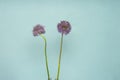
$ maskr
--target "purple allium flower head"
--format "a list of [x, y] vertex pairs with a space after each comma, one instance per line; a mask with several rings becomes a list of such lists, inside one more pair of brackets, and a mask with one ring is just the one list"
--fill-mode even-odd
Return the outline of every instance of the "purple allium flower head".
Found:
[[36, 25], [33, 29], [33, 34], [34, 36], [38, 36], [40, 34], [44, 34], [45, 32], [44, 27], [41, 25], [40, 24]]
[[67, 34], [71, 31], [71, 26], [69, 22], [67, 21], [60, 21], [62, 22], [58, 23], [57, 28], [58, 28], [58, 32], [59, 32], [66, 35]]

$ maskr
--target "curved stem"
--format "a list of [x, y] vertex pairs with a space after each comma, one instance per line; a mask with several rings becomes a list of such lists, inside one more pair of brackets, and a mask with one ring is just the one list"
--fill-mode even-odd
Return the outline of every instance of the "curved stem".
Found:
[[60, 52], [58, 62], [58, 69], [57, 76], [56, 80], [59, 80], [60, 69], [60, 65], [61, 61], [62, 49], [63, 39], [63, 35], [62, 33], [60, 44]]
[[40, 35], [43, 39], [45, 43], [44, 49], [45, 53], [44, 52], [45, 55], [46, 67], [48, 78], [48, 80], [50, 80], [50, 76], [49, 72], [48, 63], [47, 52], [46, 47], [47, 49], [47, 43], [46, 38], [42, 35]]

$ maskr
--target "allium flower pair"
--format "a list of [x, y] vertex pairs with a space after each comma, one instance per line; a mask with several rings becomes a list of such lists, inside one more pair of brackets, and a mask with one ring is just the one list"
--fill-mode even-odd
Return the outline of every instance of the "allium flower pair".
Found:
[[[66, 35], [67, 34], [70, 32], [71, 28], [71, 26], [69, 22], [67, 21], [60, 21], [62, 22], [58, 23], [57, 27], [58, 31], [59, 32]], [[43, 26], [39, 24], [37, 25], [33, 28], [33, 34], [34, 36], [38, 36], [40, 34], [44, 34], [45, 32], [44, 26]]]
[[[60, 32], [62, 35], [61, 34], [60, 47], [60, 51], [58, 63], [58, 69], [57, 73], [56, 78], [55, 80], [59, 80], [60, 67], [61, 59], [62, 49], [63, 39], [63, 34], [67, 35], [71, 30], [71, 26], [69, 22], [67, 21], [60, 21], [62, 22], [58, 23], [57, 28], [59, 33]], [[44, 53], [45, 51], [45, 55], [46, 67], [48, 78], [48, 80], [51, 80], [48, 66], [47, 52], [47, 42], [46, 38], [41, 34], [44, 34], [46, 32], [44, 28], [44, 26], [43, 26], [39, 24], [37, 25], [33, 28], [33, 35], [36, 36], [40, 35], [43, 39], [45, 43], [44, 51], [45, 49]]]

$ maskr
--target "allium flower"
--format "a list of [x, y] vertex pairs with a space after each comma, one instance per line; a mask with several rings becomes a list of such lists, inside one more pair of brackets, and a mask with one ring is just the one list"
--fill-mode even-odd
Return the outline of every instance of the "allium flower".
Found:
[[70, 24], [68, 21], [60, 21], [62, 22], [58, 23], [57, 27], [59, 32], [66, 35], [67, 34], [69, 33], [71, 29], [71, 25]]
[[44, 34], [45, 32], [44, 27], [41, 25], [40, 24], [36, 25], [33, 29], [33, 34], [34, 36], [38, 36], [40, 34]]
[[59, 80], [60, 69], [61, 63], [61, 58], [62, 52], [63, 38], [63, 34], [67, 35], [71, 30], [71, 26], [69, 22], [67, 21], [60, 21], [62, 22], [58, 23], [57, 28], [58, 28], [58, 32], [62, 33], [61, 37], [60, 46], [60, 51], [58, 63], [58, 69], [57, 73], [56, 80]]
[[42, 37], [45, 43], [44, 46], [44, 52], [46, 65], [46, 69], [48, 77], [48, 80], [52, 80], [50, 78], [49, 67], [48, 69], [48, 64], [47, 51], [47, 41], [44, 35], [41, 35], [42, 34], [46, 33], [45, 32], [45, 30], [43, 26], [39, 24], [37, 25], [33, 28], [33, 35], [36, 36], [40, 35], [40, 36]]

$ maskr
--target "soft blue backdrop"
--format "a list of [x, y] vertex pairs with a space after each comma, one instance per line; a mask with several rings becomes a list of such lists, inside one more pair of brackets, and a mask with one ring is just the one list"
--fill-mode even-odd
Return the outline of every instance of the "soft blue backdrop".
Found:
[[6, 0], [0, 0], [0, 80], [47, 80], [47, 77], [45, 67], [45, 63], [43, 51], [43, 47], [44, 43], [41, 37], [33, 37], [32, 32], [33, 26], [39, 23], [45, 25], [46, 33], [45, 35], [47, 39], [48, 43], [48, 53], [50, 72], [53, 79], [56, 77], [57, 65], [59, 50], [60, 35], [57, 31], [56, 24], [61, 20], [67, 20], [71, 23], [72, 27], [71, 33], [64, 37], [63, 53], [62, 58], [60, 80], [120, 80], [120, 1], [118, 0], [61, 0]]

